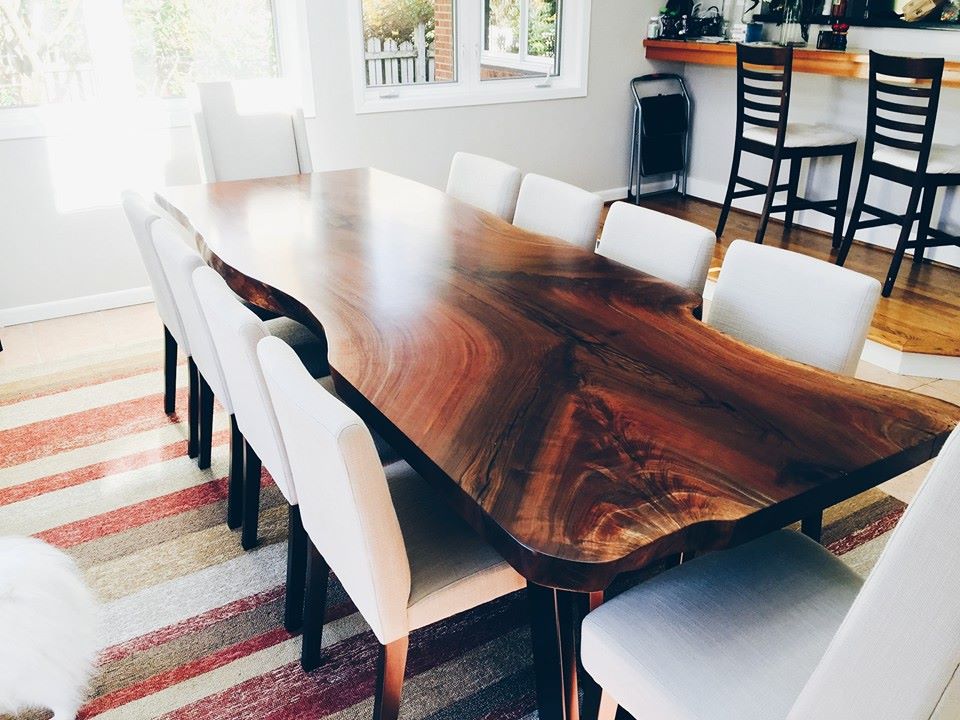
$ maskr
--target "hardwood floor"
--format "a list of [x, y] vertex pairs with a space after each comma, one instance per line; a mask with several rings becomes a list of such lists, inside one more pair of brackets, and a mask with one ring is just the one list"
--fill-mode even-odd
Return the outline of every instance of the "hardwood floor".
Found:
[[[960, 269], [928, 263], [915, 267], [907, 257], [891, 297], [880, 300], [869, 335], [871, 340], [904, 352], [960, 357]], [[765, 243], [832, 261], [837, 257], [830, 247], [830, 238], [824, 233], [795, 226], [786, 232], [780, 220], [772, 220], [766, 234]], [[668, 195], [643, 200], [645, 206], [686, 219], [712, 229], [716, 227], [720, 206], [703, 200]], [[845, 266], [883, 281], [891, 259], [891, 251], [857, 242], [850, 252]], [[732, 241], [739, 238], [752, 239], [756, 233], [758, 218], [754, 214], [734, 209], [731, 213], [722, 240], [717, 245], [711, 279], [716, 279], [723, 256]]]

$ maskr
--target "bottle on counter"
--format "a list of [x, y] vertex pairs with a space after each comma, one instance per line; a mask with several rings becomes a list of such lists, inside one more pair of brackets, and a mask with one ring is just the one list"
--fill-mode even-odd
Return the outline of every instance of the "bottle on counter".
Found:
[[654, 39], [659, 38], [661, 29], [660, 16], [652, 16], [648, 22], [647, 31], [647, 39]]

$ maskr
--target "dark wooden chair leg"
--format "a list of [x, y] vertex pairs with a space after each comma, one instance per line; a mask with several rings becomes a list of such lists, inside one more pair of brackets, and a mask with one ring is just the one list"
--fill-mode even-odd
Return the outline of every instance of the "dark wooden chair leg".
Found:
[[164, 328], [164, 411], [167, 415], [171, 415], [175, 412], [177, 359], [178, 347], [176, 341], [165, 325]]
[[405, 636], [386, 645], [381, 645], [378, 661], [373, 716], [374, 720], [397, 720], [399, 713], [409, 642], [409, 637]]
[[300, 630], [303, 622], [305, 591], [305, 582], [307, 566], [307, 537], [302, 524], [299, 505], [288, 505], [288, 530], [287, 565], [284, 625], [288, 632], [294, 633]]
[[787, 200], [787, 208], [785, 212], [784, 227], [785, 230], [790, 230], [793, 225], [796, 202], [797, 204], [800, 176], [802, 165], [802, 158], [797, 157], [790, 160]]
[[775, 155], [772, 160], [771, 173], [758, 228], [755, 240], [756, 243], [763, 243], [765, 234], [769, 220], [770, 212], [776, 193], [776, 189], [779, 179], [781, 163], [780, 157]]
[[244, 462], [244, 438], [239, 429], [235, 416], [231, 414], [230, 419], [231, 432], [230, 437], [230, 461], [228, 485], [227, 512], [227, 524], [230, 529], [236, 529], [242, 526]]
[[922, 185], [912, 188], [907, 208], [902, 220], [901, 231], [897, 246], [894, 253], [882, 291], [883, 297], [889, 297], [896, 281], [909, 238], [910, 232], [915, 221], [922, 191]]
[[[580, 677], [580, 684], [583, 690], [583, 699], [581, 717], [585, 720], [589, 720], [598, 717], [601, 707], [602, 689], [599, 685], [584, 669]], [[604, 600], [604, 591], [588, 593], [587, 611], [591, 612], [600, 606]]]
[[835, 214], [834, 229], [832, 239], [832, 248], [837, 249], [841, 245], [849, 198], [856, 149], [855, 146], [842, 155]]
[[864, 165], [861, 169], [861, 176], [859, 180], [857, 192], [848, 226], [837, 256], [836, 265], [843, 266], [859, 225], [863, 210], [870, 177], [870, 167], [869, 160], [865, 160]]
[[801, 532], [805, 535], [819, 543], [822, 538], [823, 512], [820, 512], [802, 519], [801, 524]]
[[255, 547], [258, 541], [258, 531], [261, 476], [261, 460], [249, 443], [244, 440], [244, 472], [243, 517], [241, 536], [241, 544], [244, 550], [249, 550]]
[[925, 244], [928, 238], [932, 217], [938, 187], [931, 185], [924, 188], [922, 198], [919, 224], [918, 228], [917, 237], [918, 245], [914, 250], [913, 261], [914, 265], [920, 265], [924, 262], [925, 248]]
[[307, 557], [306, 580], [302, 627], [303, 631], [301, 661], [301, 665], [304, 671], [309, 672], [320, 666], [322, 651], [322, 636], [326, 610], [329, 567], [326, 561], [307, 536], [304, 541]]
[[715, 235], [718, 239], [722, 236], [732, 204], [732, 197], [735, 191], [737, 178], [739, 174], [739, 170], [741, 158], [741, 151], [738, 144], [734, 150], [730, 175], [724, 202], [722, 208]]
[[554, 589], [527, 582], [527, 593], [531, 614], [531, 637], [533, 645], [534, 666], [539, 717], [543, 720], [557, 720], [571, 717], [579, 708], [576, 635], [582, 605], [577, 593]]
[[214, 408], [214, 396], [209, 385], [201, 374], [199, 378], [200, 397], [199, 410], [199, 440], [198, 467], [204, 470], [209, 468], [211, 464], [212, 448], [212, 435]]
[[199, 397], [200, 393], [199, 372], [192, 358], [188, 360], [189, 386], [188, 411], [188, 456], [191, 458], [197, 458], [199, 451]]

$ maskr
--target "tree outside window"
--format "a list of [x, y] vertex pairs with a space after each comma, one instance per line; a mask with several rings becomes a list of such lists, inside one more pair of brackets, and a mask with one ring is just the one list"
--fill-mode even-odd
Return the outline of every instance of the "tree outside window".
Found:
[[[279, 76], [279, 65], [272, 0], [125, 0], [105, 6], [102, 0], [0, 0], [0, 108], [94, 100], [99, 91], [108, 90], [112, 96], [171, 98], [182, 97], [191, 81], [248, 79]], [[96, 46], [100, 54], [91, 51], [90, 36], [111, 47]], [[112, 66], [117, 57], [122, 68]]]

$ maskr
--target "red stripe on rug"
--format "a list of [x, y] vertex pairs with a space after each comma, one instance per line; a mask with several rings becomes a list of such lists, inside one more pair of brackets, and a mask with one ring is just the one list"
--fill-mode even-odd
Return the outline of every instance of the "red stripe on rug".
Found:
[[[145, 525], [149, 523], [209, 504], [227, 499], [227, 476], [195, 486], [60, 526], [35, 534], [37, 538], [61, 548], [66, 548]], [[261, 487], [268, 487], [274, 480], [264, 468], [261, 478]]]
[[[0, 400], [0, 407], [11, 405], [21, 402], [97, 385], [161, 371], [162, 360], [158, 357], [149, 361], [140, 357], [143, 361], [138, 363], [138, 356], [130, 359], [130, 366], [114, 370], [103, 374], [99, 374], [96, 367], [91, 368], [88, 375], [76, 377], [72, 380], [50, 380], [48, 384], [36, 390], [5, 398]], [[54, 377], [59, 374], [69, 374], [70, 370], [62, 373], [53, 373], [47, 376], [38, 376], [30, 378], [23, 382], [40, 383], [43, 377]], [[157, 388], [163, 388], [162, 375], [158, 375]], [[184, 366], [188, 363], [185, 358], [178, 362], [178, 366]]]
[[[118, 458], [51, 475], [0, 490], [0, 506], [9, 504], [47, 493], [79, 485], [114, 474], [131, 471], [186, 455], [187, 441], [183, 440], [174, 443]], [[213, 447], [218, 447], [229, 441], [229, 431], [223, 430], [215, 433], [213, 437]]]
[[225, 500], [227, 496], [227, 478], [221, 478], [155, 498], [37, 533], [35, 537], [61, 548], [66, 548], [128, 530], [208, 504]]
[[841, 556], [874, 539], [894, 529], [902, 516], [906, 508], [900, 508], [883, 517], [876, 520], [863, 528], [848, 535], [828, 545], [827, 549], [836, 555]]
[[[321, 718], [349, 707], [372, 695], [378, 644], [374, 635], [368, 631], [342, 641], [324, 649], [323, 666], [313, 673], [305, 674], [297, 663], [290, 663], [165, 715], [163, 720], [221, 720], [225, 718], [262, 718], [266, 720], [292, 720], [296, 718]], [[499, 600], [416, 632], [412, 636], [407, 668], [408, 677], [427, 671], [497, 637], [528, 621], [526, 604], [514, 596]]]
[[[155, 394], [25, 425], [0, 432], [0, 446], [6, 449], [0, 460], [0, 467], [10, 467], [44, 457], [149, 430], [171, 423], [181, 422], [177, 415], [168, 416], [163, 413], [162, 394]], [[188, 389], [180, 389], [177, 394], [177, 403], [187, 403]]]
[[186, 635], [199, 632], [215, 624], [267, 604], [284, 595], [285, 588], [281, 585], [235, 601], [172, 625], [107, 648], [99, 655], [99, 664], [103, 665], [120, 660], [134, 653], [142, 652], [177, 639]]
[[167, 688], [223, 666], [236, 660], [280, 643], [293, 637], [282, 626], [174, 668], [95, 699], [86, 705], [78, 715], [78, 720], [91, 717], [163, 690]]

